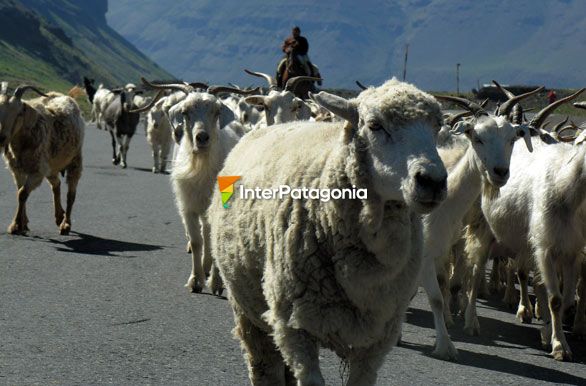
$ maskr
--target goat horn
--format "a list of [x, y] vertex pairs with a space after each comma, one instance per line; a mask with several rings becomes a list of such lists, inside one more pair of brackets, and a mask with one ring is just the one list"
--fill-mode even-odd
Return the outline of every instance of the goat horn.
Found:
[[435, 98], [439, 100], [444, 101], [452, 102], [462, 107], [468, 111], [473, 113], [475, 115], [489, 115], [480, 105], [465, 98], [458, 97], [445, 95], [434, 95]]
[[273, 88], [277, 87], [277, 83], [275, 79], [269, 75], [264, 73], [251, 71], [247, 69], [244, 69], [245, 72], [250, 75], [263, 78], [268, 82], [269, 86], [269, 87]]
[[47, 95], [35, 87], [30, 85], [21, 85], [15, 90], [13, 96], [18, 99], [21, 99], [23, 95], [27, 90], [31, 90], [42, 96], [46, 97], [49, 95]]
[[514, 106], [522, 100], [543, 90], [544, 88], [543, 86], [539, 87], [532, 91], [515, 96], [514, 94], [509, 91], [504, 89], [496, 80], [491, 81], [502, 91], [506, 94], [508, 100], [500, 106], [498, 111], [498, 115], [504, 116], [508, 116]]
[[137, 109], [131, 110], [128, 112], [133, 113], [141, 113], [149, 110], [162, 98], [164, 94], [164, 90], [159, 90], [155, 97], [150, 101], [147, 105]]
[[360, 82], [361, 81], [356, 80], [355, 82], [357, 86], [363, 90], [365, 90], [369, 87], [367, 87]]
[[551, 131], [559, 134], [560, 129], [568, 122], [569, 117], [565, 116], [567, 117], [562, 121], [555, 125], [553, 129]]
[[451, 115], [447, 118], [447, 124], [451, 127], [452, 127], [459, 121], [463, 118], [469, 116], [473, 114], [469, 111], [464, 111], [466, 112], [463, 112]]
[[232, 93], [242, 95], [258, 95], [260, 92], [260, 87], [253, 89], [244, 90], [239, 88], [226, 87], [222, 86], [212, 86], [208, 88], [208, 93], [215, 95], [219, 94], [220, 93]]
[[185, 94], [189, 94], [194, 89], [189, 85], [188, 85], [180, 83], [162, 84], [158, 84], [152, 83], [147, 80], [143, 77], [141, 77], [141, 80], [143, 84], [149, 88], [154, 89], [164, 90], [167, 89], [175, 90], [184, 92]]
[[490, 99], [488, 98], [487, 98], [479, 105], [483, 108], [485, 108], [488, 104]]
[[547, 106], [537, 113], [532, 119], [529, 125], [535, 127], [540, 127], [545, 120], [556, 108], [565, 103], [575, 98], [583, 92], [586, 88], [582, 88], [575, 93], [571, 95], [561, 99]]
[[306, 81], [320, 81], [324, 80], [322, 78], [307, 76], [297, 76], [287, 80], [284, 90], [295, 90], [296, 85], [301, 82]]
[[[579, 129], [571, 125], [567, 125], [556, 132], [556, 137], [559, 141], [564, 142], [572, 142], [577, 138], [580, 133]], [[572, 134], [567, 136], [563, 136], [562, 133], [569, 130], [573, 130], [575, 132]]]

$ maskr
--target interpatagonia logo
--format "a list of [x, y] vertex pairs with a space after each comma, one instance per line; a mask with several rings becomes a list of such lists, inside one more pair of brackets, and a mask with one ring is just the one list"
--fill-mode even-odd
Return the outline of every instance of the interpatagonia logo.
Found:
[[221, 194], [222, 204], [225, 209], [230, 208], [228, 202], [234, 193], [234, 183], [240, 179], [240, 176], [218, 176], [217, 178], [219, 187]]

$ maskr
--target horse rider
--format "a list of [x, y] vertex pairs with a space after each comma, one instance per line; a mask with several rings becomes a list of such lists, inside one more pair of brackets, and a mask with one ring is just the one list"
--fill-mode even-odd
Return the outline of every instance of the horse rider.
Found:
[[[307, 75], [314, 76], [313, 71], [312, 65], [308, 56], [308, 51], [309, 47], [308, 42], [306, 38], [300, 35], [300, 28], [296, 25], [292, 30], [291, 36], [287, 37], [283, 43], [282, 47], [282, 51], [287, 55], [291, 53], [296, 56], [299, 61], [303, 66]], [[285, 63], [283, 62], [279, 64], [279, 69]]]

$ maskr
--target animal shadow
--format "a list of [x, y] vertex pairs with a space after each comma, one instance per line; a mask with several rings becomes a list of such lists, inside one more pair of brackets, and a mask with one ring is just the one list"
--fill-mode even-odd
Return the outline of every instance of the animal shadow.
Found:
[[92, 255], [125, 257], [127, 258], [136, 256], [121, 256], [116, 254], [116, 252], [140, 252], [153, 251], [163, 249], [163, 246], [109, 239], [102, 238], [86, 234], [76, 232], [72, 232], [72, 235], [77, 235], [79, 238], [64, 240], [49, 239], [49, 242], [57, 245], [56, 250], [63, 252], [69, 252]]

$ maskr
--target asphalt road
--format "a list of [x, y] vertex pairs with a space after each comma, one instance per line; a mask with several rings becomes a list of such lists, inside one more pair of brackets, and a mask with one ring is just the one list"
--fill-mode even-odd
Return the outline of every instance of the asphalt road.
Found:
[[[232, 338], [233, 319], [228, 301], [208, 294], [190, 294], [183, 286], [190, 271], [190, 256], [185, 253], [185, 235], [174, 205], [168, 176], [151, 174], [152, 160], [142, 129], [132, 141], [128, 158], [129, 169], [123, 170], [111, 164], [110, 139], [106, 132], [88, 126], [84, 151], [84, 173], [80, 182], [73, 218], [73, 233], [69, 236], [60, 236], [53, 221], [51, 193], [46, 182], [30, 196], [28, 211], [31, 231], [28, 236], [12, 236], [5, 233], [16, 207], [15, 188], [8, 170], [0, 170], [0, 385], [99, 384], [135, 385], [139, 384], [244, 385], [248, 383], [246, 368], [237, 341]], [[456, 317], [456, 326], [449, 331], [460, 354], [457, 364], [430, 358], [434, 336], [432, 317], [424, 294], [420, 291], [409, 309], [403, 335], [404, 344], [391, 352], [379, 374], [380, 385], [437, 384], [485, 385], [561, 383], [586, 385], [586, 344], [568, 335], [575, 357], [574, 363], [557, 363], [540, 348], [537, 324], [522, 326], [497, 298], [479, 301], [481, 336], [472, 338], [462, 334], [463, 320]], [[324, 349], [321, 356], [322, 369], [328, 385], [342, 385], [344, 369], [337, 357]]]

